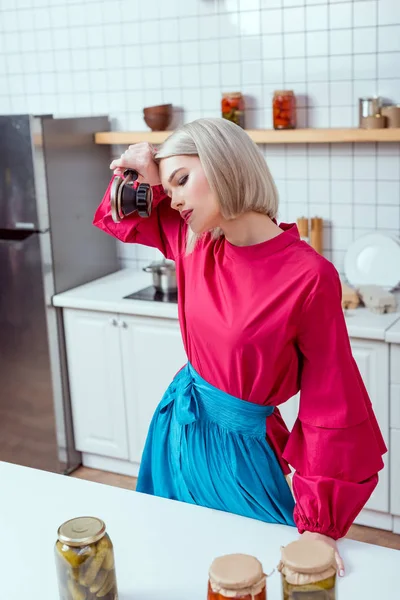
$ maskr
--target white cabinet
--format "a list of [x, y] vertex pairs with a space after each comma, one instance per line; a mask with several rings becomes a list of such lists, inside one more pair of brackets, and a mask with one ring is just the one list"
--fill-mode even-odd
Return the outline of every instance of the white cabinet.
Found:
[[391, 388], [390, 411], [390, 453], [391, 457], [390, 464], [390, 480], [391, 484], [390, 503], [390, 512], [397, 517], [394, 518], [394, 531], [400, 534], [400, 344], [391, 344]]
[[391, 503], [391, 513], [400, 517], [400, 429], [392, 429], [391, 432]]
[[297, 418], [299, 407], [300, 392], [278, 407], [287, 427], [291, 431]]
[[129, 445], [129, 458], [134, 462], [140, 462], [141, 456], [151, 419], [155, 410], [168, 386], [176, 373], [187, 361], [177, 321], [171, 320], [141, 317], [122, 316], [124, 326], [121, 332], [121, 343], [124, 379]]
[[76, 449], [90, 456], [87, 466], [102, 467], [132, 474], [132, 470], [126, 467], [123, 462], [95, 463], [92, 455], [99, 455], [106, 458], [139, 463], [151, 418], [166, 389], [176, 373], [187, 361], [177, 319], [138, 317], [93, 311], [64, 309], [64, 323]]
[[[371, 400], [376, 417], [386, 444], [389, 448], [389, 345], [384, 342], [364, 340], [351, 340], [351, 344], [354, 356]], [[376, 511], [385, 512], [389, 512], [389, 481], [388, 454], [385, 454], [383, 458], [386, 467], [379, 474], [379, 482], [365, 508]]]
[[78, 450], [123, 459], [128, 458], [128, 450], [122, 373], [120, 357], [119, 332], [116, 326], [117, 320], [110, 314], [90, 311], [64, 310], [65, 334], [74, 429], [75, 443]]

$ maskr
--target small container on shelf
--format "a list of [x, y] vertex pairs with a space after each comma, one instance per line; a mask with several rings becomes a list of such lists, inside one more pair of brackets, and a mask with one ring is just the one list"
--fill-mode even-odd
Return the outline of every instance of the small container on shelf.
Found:
[[231, 554], [218, 557], [213, 562], [209, 570], [209, 576], [207, 600], [232, 600], [236, 599], [245, 600], [266, 600], [266, 576], [263, 571], [263, 567], [258, 559], [252, 556], [243, 554]]
[[243, 128], [245, 127], [245, 121], [244, 116], [245, 104], [244, 99], [242, 93], [238, 92], [233, 92], [229, 93], [223, 93], [222, 96], [221, 107], [222, 117], [233, 122]]
[[274, 129], [296, 129], [296, 99], [293, 90], [283, 90], [281, 91], [275, 91], [273, 98], [273, 125]]
[[302, 538], [289, 544], [281, 549], [281, 560], [277, 568], [281, 573], [283, 600], [296, 600], [300, 598], [310, 600], [336, 600], [336, 576], [335, 557], [333, 548], [323, 541]]
[[60, 599], [65, 600], [96, 600], [100, 597], [104, 600], [118, 600], [113, 545], [102, 520], [92, 517], [78, 517], [70, 520], [61, 525], [58, 530], [58, 539], [55, 545], [55, 553]]

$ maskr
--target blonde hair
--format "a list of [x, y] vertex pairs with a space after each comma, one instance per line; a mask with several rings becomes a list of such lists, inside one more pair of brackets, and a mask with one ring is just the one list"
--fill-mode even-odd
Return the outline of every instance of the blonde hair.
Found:
[[[155, 155], [155, 160], [159, 163], [162, 159], [180, 155], [194, 155], [199, 157], [210, 187], [218, 199], [222, 216], [226, 219], [232, 219], [246, 212], [253, 211], [267, 215], [271, 218], [275, 218], [278, 210], [278, 192], [266, 162], [258, 147], [241, 127], [223, 118], [201, 118], [182, 126], [167, 138]], [[189, 229], [186, 252], [191, 252], [200, 236]], [[221, 229], [211, 231], [214, 239], [224, 234]]]

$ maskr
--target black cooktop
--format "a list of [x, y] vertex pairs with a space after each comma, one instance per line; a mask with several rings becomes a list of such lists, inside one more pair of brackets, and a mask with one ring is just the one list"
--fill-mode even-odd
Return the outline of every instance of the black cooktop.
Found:
[[129, 299], [149, 301], [177, 303], [178, 299], [177, 293], [165, 293], [159, 292], [155, 290], [154, 286], [150, 286], [140, 290], [124, 297], [124, 299]]

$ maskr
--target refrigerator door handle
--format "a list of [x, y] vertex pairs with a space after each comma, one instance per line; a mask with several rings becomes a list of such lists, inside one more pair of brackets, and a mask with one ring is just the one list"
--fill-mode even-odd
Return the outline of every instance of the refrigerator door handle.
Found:
[[35, 230], [35, 226], [34, 223], [26, 222], [16, 222], [15, 224], [15, 228], [19, 230]]

